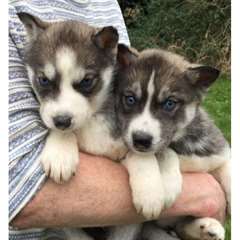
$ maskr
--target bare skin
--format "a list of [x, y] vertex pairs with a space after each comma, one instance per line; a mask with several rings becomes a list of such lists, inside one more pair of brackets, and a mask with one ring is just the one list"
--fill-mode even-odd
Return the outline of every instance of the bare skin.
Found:
[[[144, 221], [143, 217], [137, 214], [131, 200], [131, 194], [128, 182], [128, 175], [126, 170], [122, 165], [104, 158], [89, 155], [82, 153], [80, 156], [81, 160], [76, 175], [67, 183], [61, 185], [55, 184], [52, 180], [47, 180], [43, 187], [11, 223], [12, 226], [19, 228], [50, 227], [79, 227], [102, 226], [140, 222]], [[190, 215], [202, 217], [214, 217], [221, 221], [225, 219], [225, 207], [226, 207], [224, 194], [220, 186], [212, 176], [208, 174], [197, 173], [193, 174], [184, 174], [183, 183], [183, 190], [181, 195], [177, 200], [173, 207], [163, 212], [162, 216], [166, 217]]]

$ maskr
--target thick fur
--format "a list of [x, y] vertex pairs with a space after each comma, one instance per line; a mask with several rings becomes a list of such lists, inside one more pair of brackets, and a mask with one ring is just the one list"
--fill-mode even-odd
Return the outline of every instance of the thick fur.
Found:
[[[45, 23], [38, 19], [27, 14], [21, 14], [20, 17], [24, 24], [28, 33], [29, 42], [26, 48], [25, 60], [30, 80], [40, 104], [40, 114], [45, 125], [51, 130], [44, 149], [40, 159], [47, 174], [57, 182], [67, 181], [75, 172], [78, 161], [78, 146], [83, 150], [94, 154], [106, 156], [114, 160], [120, 160], [126, 157], [124, 163], [129, 171], [131, 187], [133, 191], [133, 197], [137, 210], [148, 219], [157, 218], [165, 204], [164, 194], [166, 190], [162, 184], [162, 178], [154, 151], [144, 155], [137, 152], [127, 154], [128, 148], [121, 137], [121, 133], [116, 125], [115, 101], [112, 89], [112, 79], [115, 67], [117, 50], [117, 40], [118, 36], [116, 30], [110, 27], [99, 29], [94, 28], [82, 23], [74, 22]], [[59, 128], [55, 121], [58, 117], [72, 119], [67, 127]], [[173, 202], [181, 190], [181, 179], [180, 171], [177, 171], [179, 178], [177, 191], [170, 194], [169, 201]], [[91, 89], [83, 89], [81, 83], [87, 79], [91, 79], [93, 83]], [[148, 88], [151, 93], [154, 89], [153, 85]], [[76, 231], [74, 231], [73, 240], [76, 236]], [[158, 130], [158, 122], [154, 121]], [[148, 180], [151, 175], [152, 183]], [[81, 237], [84, 232], [80, 231]], [[142, 162], [138, 160], [145, 158]]]
[[[156, 155], [159, 161], [161, 175], [164, 176], [164, 165], [171, 165], [171, 158], [168, 156], [168, 162], [162, 162], [162, 153], [165, 153], [167, 149], [171, 149], [179, 157], [180, 164], [176, 161], [173, 168], [172, 174], [165, 178], [163, 185], [166, 185], [166, 191], [174, 192], [174, 186], [176, 182], [176, 170], [179, 166], [182, 172], [210, 172], [217, 179], [224, 189], [228, 203], [229, 209], [231, 204], [230, 195], [230, 149], [228, 144], [220, 131], [202, 108], [200, 104], [210, 85], [216, 80], [219, 73], [216, 69], [209, 67], [192, 64], [188, 62], [180, 56], [158, 49], [145, 50], [137, 55], [121, 46], [118, 55], [124, 55], [117, 58], [120, 60], [120, 70], [118, 76], [116, 91], [117, 99], [117, 114], [119, 123], [123, 136], [125, 142], [134, 152], [139, 151], [134, 147], [134, 143], [133, 133], [140, 131], [147, 133], [152, 136], [152, 144], [148, 151], [158, 150]], [[209, 218], [195, 219], [191, 218], [186, 220], [181, 219], [179, 222], [176, 218], [175, 224], [171, 224], [182, 239], [224, 239], [224, 230], [221, 224], [214, 219]], [[150, 239], [157, 239], [157, 233], [146, 235], [149, 230], [145, 230], [137, 238]], [[176, 106], [170, 111], [166, 111], [166, 101], [172, 98]], [[126, 105], [126, 99], [130, 97], [135, 99], [135, 104]], [[165, 227], [169, 224], [167, 220], [157, 222], [158, 226]], [[155, 126], [157, 121], [159, 130], [151, 129], [151, 126]]]
[[[111, 97], [112, 79], [114, 72], [116, 60], [118, 36], [117, 30], [112, 27], [106, 27], [102, 29], [95, 28], [79, 22], [71, 21], [48, 23], [43, 22], [39, 19], [27, 14], [22, 13], [20, 17], [26, 27], [28, 35], [29, 41], [26, 47], [25, 60], [29, 76], [31, 82], [35, 93], [40, 103], [40, 115], [43, 121], [50, 131], [46, 144], [40, 159], [47, 174], [57, 182], [68, 181], [75, 171], [78, 163], [78, 143], [81, 142], [81, 146], [92, 146], [93, 142], [87, 143], [88, 137], [79, 137], [81, 141], [78, 141], [77, 133], [79, 129], [82, 134], [84, 134], [84, 129], [88, 129], [90, 134], [93, 126], [102, 126], [101, 131], [105, 134], [110, 134], [111, 129], [106, 125], [108, 121], [104, 121], [101, 112], [105, 112], [106, 100]], [[106, 114], [111, 119], [112, 111], [110, 108]], [[97, 153], [97, 150], [88, 149], [92, 153]], [[117, 145], [112, 139], [112, 145]], [[90, 139], [94, 140], [94, 134]], [[81, 150], [88, 150], [85, 147]], [[63, 119], [67, 119], [68, 123]], [[86, 145], [82, 140], [86, 141]]]

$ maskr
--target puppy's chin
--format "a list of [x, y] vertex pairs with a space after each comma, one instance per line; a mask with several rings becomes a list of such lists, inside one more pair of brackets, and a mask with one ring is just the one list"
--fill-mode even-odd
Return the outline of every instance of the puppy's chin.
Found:
[[133, 148], [130, 149], [136, 154], [144, 156], [149, 155], [155, 154], [155, 151], [151, 149], [150, 150], [142, 151], [137, 149], [133, 147]]
[[64, 133], [62, 134], [67, 133], [65, 134], [73, 132], [75, 130], [77, 130], [72, 127], [67, 128], [65, 129], [61, 129], [54, 127], [56, 126], [52, 126], [48, 129], [56, 131], [60, 133]]
[[124, 141], [128, 149], [132, 151], [134, 153], [138, 155], [142, 155], [145, 156], [150, 154], [154, 154], [156, 153], [156, 149], [152, 148], [151, 148], [147, 150], [142, 150], [138, 149], [135, 147], [134, 146], [132, 142], [132, 141], [127, 138], [124, 138]]

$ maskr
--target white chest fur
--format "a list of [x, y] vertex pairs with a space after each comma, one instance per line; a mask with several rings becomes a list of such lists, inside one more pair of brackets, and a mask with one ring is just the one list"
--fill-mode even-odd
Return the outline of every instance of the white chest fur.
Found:
[[107, 121], [103, 115], [98, 115], [91, 118], [91, 120], [81, 129], [76, 132], [78, 143], [80, 150], [96, 155], [104, 156], [116, 161], [121, 159], [127, 154], [127, 149], [121, 138], [115, 139], [112, 136], [110, 131], [109, 121]]

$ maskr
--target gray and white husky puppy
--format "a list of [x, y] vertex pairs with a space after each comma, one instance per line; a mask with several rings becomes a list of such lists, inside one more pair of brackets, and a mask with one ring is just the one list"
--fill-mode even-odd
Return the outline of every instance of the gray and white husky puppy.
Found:
[[[50, 131], [49, 135], [47, 138], [46, 145], [40, 158], [45, 171], [54, 181], [59, 182], [66, 181], [74, 174], [79, 157], [78, 143], [82, 145], [85, 151], [86, 145], [82, 142], [87, 140], [91, 136], [91, 140], [88, 147], [91, 153], [97, 152], [97, 147], [103, 152], [107, 144], [103, 143], [104, 137], [98, 142], [100, 136], [91, 135], [91, 131], [96, 126], [100, 128], [106, 125], [102, 118], [106, 108], [108, 111], [107, 105], [113, 106], [112, 89], [112, 79], [114, 72], [117, 54], [118, 34], [116, 29], [112, 27], [96, 28], [90, 26], [86, 24], [74, 21], [67, 21], [50, 23], [44, 22], [37, 18], [25, 13], [20, 13], [19, 17], [26, 27], [28, 39], [28, 43], [25, 50], [25, 61], [31, 83], [37, 98], [40, 104], [40, 115], [44, 123]], [[77, 140], [77, 132], [90, 131], [87, 137], [79, 142]], [[115, 145], [107, 151], [114, 151], [117, 144], [113, 141]], [[108, 113], [109, 120], [113, 115], [110, 109]], [[105, 133], [109, 134], [111, 129], [107, 129]], [[102, 124], [92, 124], [96, 122]], [[110, 99], [109, 103], [105, 100]]]
[[[230, 148], [219, 129], [215, 125], [200, 105], [205, 94], [213, 82], [217, 79], [219, 72], [217, 69], [207, 66], [192, 64], [180, 56], [160, 49], [153, 49], [145, 50], [138, 54], [134, 53], [124, 45], [119, 45], [118, 56], [118, 61], [121, 67], [118, 72], [115, 90], [117, 99], [116, 109], [117, 119], [126, 145], [134, 152], [140, 152], [145, 153], [152, 152], [156, 153], [162, 177], [165, 175], [166, 165], [176, 164], [169, 155], [167, 161], [163, 161], [158, 155], [170, 150], [177, 154], [180, 163], [180, 168], [182, 172], [209, 172], [217, 179], [225, 191], [228, 204], [228, 210], [230, 214], [231, 195], [230, 190]], [[175, 219], [171, 219], [176, 231], [182, 239], [191, 239], [224, 240], [224, 229], [217, 220], [210, 218], [186, 218], [181, 220]], [[132, 239], [136, 239], [160, 240], [162, 236], [158, 234], [159, 230], [151, 223], [145, 225], [139, 236], [139, 227], [135, 226], [136, 230]], [[174, 189], [172, 186], [178, 181], [174, 174], [170, 174], [164, 180], [165, 193]], [[156, 222], [161, 227], [169, 225], [167, 220]], [[122, 239], [116, 235], [112, 239]], [[177, 165], [170, 169], [177, 169], [179, 165]], [[128, 162], [128, 158], [124, 161]], [[122, 230], [124, 236], [124, 228]]]

